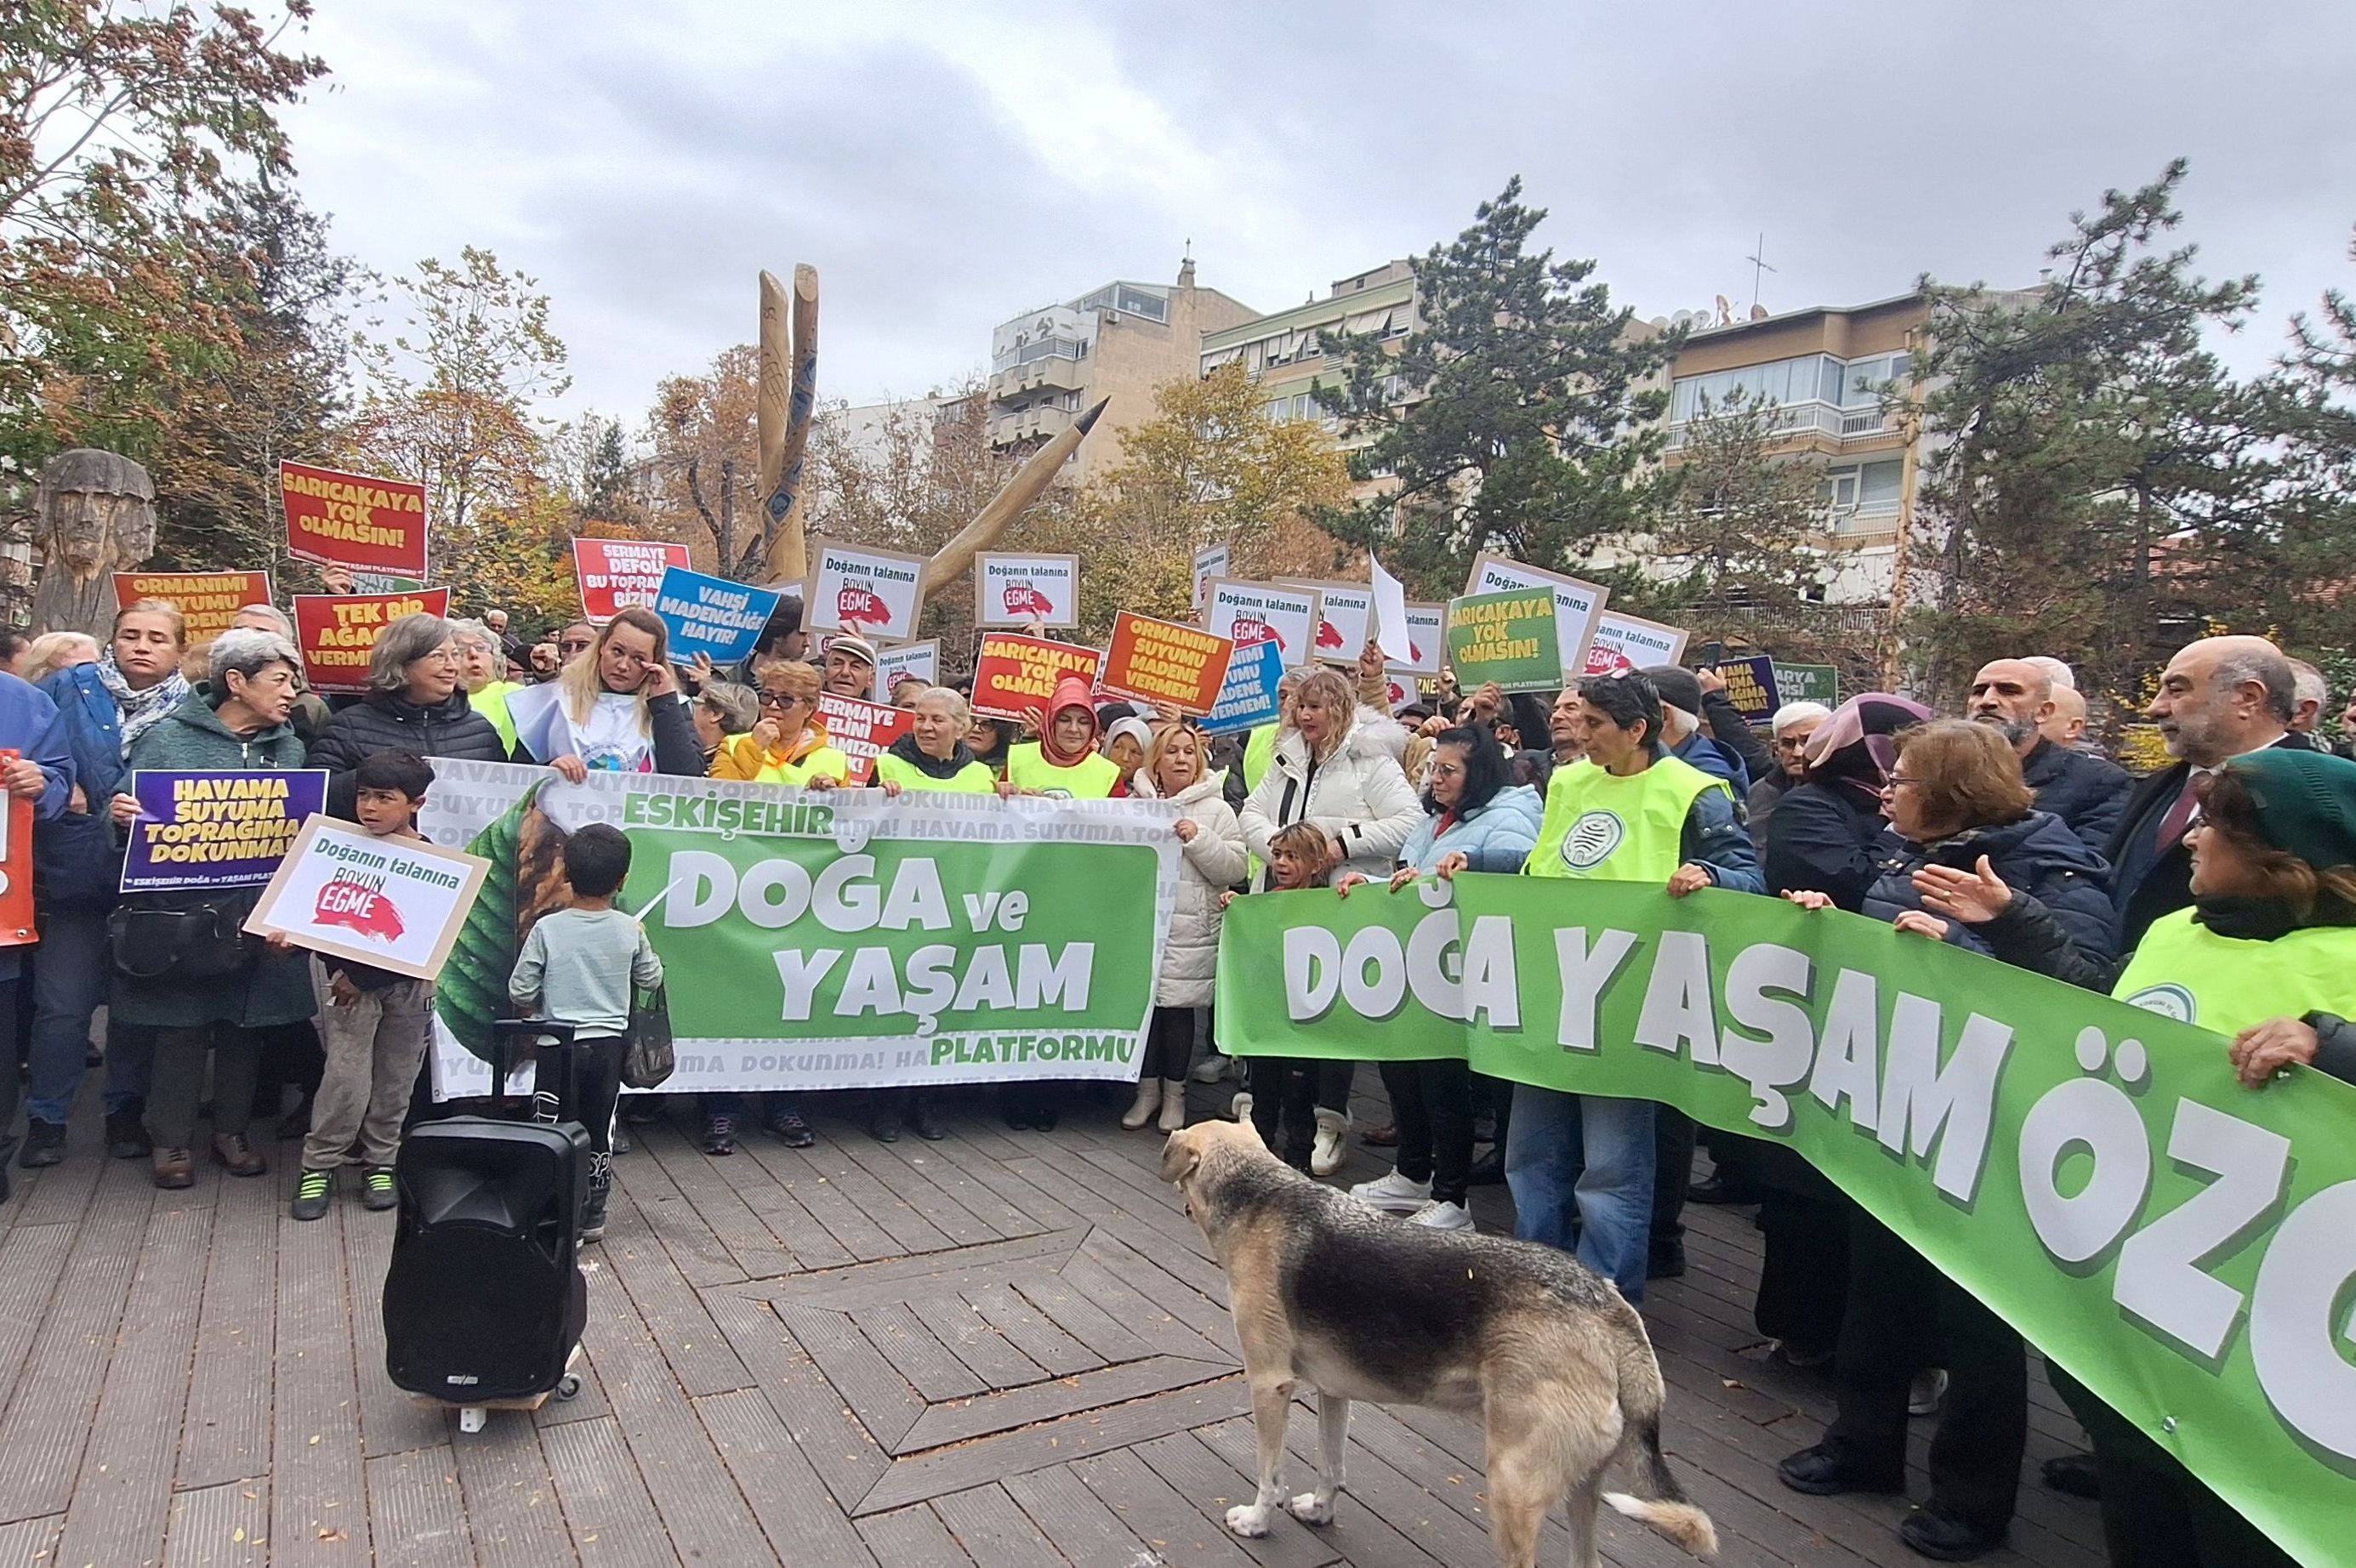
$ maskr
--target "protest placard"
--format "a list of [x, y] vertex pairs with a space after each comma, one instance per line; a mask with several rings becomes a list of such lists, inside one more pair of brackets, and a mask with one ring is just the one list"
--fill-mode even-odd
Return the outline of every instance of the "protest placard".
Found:
[[887, 549], [838, 545], [817, 539], [810, 546], [812, 567], [804, 589], [805, 627], [810, 630], [838, 630], [893, 641], [914, 639], [922, 605], [928, 558]]
[[363, 594], [414, 593], [421, 591], [427, 585], [421, 579], [388, 572], [356, 571], [351, 574], [352, 592]]
[[688, 568], [692, 564], [687, 546], [670, 542], [577, 538], [573, 541], [573, 562], [585, 619], [603, 626], [621, 608], [636, 605], [651, 607], [657, 601], [665, 573], [670, 567]]
[[818, 718], [826, 727], [830, 743], [851, 762], [854, 774], [846, 783], [863, 785], [873, 777], [873, 760], [913, 726], [914, 712], [884, 703], [822, 693], [818, 703]]
[[282, 461], [279, 475], [290, 554], [301, 560], [346, 565], [356, 569], [401, 573], [422, 581], [427, 574], [427, 526], [423, 485], [386, 478], [348, 474]]
[[259, 571], [182, 573], [134, 571], [111, 574], [119, 611], [145, 599], [172, 603], [185, 619], [187, 643], [193, 646], [205, 645], [227, 628], [241, 608], [273, 603], [269, 573]]
[[1051, 629], [1077, 626], [1079, 614], [1078, 590], [1079, 557], [1074, 554], [980, 552], [974, 557], [975, 625], [979, 626], [1020, 626], [1033, 623]]
[[1407, 603], [1403, 584], [1382, 567], [1378, 558], [1370, 557], [1371, 603], [1367, 635], [1382, 647], [1387, 666], [1410, 666], [1413, 662], [1406, 616]]
[[119, 891], [126, 892], [257, 885], [270, 881], [305, 819], [323, 809], [328, 774], [323, 770], [183, 773], [134, 770], [128, 791], [139, 804], [139, 816], [130, 828]]
[[1439, 603], [1410, 603], [1404, 607], [1409, 656], [1408, 659], [1387, 659], [1387, 669], [1418, 676], [1437, 677], [1442, 669], [1445, 649], [1446, 605]]
[[1689, 637], [1686, 630], [1617, 612], [1606, 610], [1599, 616], [1583, 662], [1582, 674], [1601, 675], [1623, 668], [1641, 668], [1678, 664]]
[[1829, 707], [1837, 707], [1840, 700], [1837, 669], [1832, 665], [1790, 663], [1779, 660], [1774, 665], [1775, 688], [1779, 705], [1800, 701], [1815, 701]]
[[1449, 659], [1461, 688], [1468, 693], [1493, 682], [1507, 692], [1557, 689], [1561, 680], [1558, 646], [1557, 601], [1549, 586], [1542, 583], [1528, 587], [1460, 597], [1448, 605], [1446, 637]]
[[1710, 667], [1727, 683], [1726, 696], [1749, 724], [1764, 725], [1781, 702], [1777, 696], [1776, 669], [1772, 657], [1762, 655], [1721, 661]]
[[1318, 624], [1319, 591], [1221, 578], [1207, 581], [1205, 628], [1240, 645], [1269, 639], [1276, 641], [1288, 668], [1309, 663]]
[[242, 929], [262, 936], [282, 935], [296, 945], [420, 979], [435, 979], [490, 868], [488, 860], [418, 838], [380, 837], [321, 814], [307, 819]]
[[[0, 946], [28, 944], [38, 942], [32, 857], [35, 800], [0, 793]], [[0, 751], [0, 761], [16, 761], [20, 754], [14, 751]]]
[[978, 645], [971, 705], [976, 713], [1019, 720], [1047, 703], [1058, 680], [1074, 674], [1094, 686], [1103, 656], [1098, 651], [1052, 640], [998, 631], [982, 634]]
[[888, 696], [899, 681], [913, 677], [930, 686], [939, 684], [939, 639], [926, 639], [879, 650], [876, 667], [875, 690]]
[[295, 595], [292, 602], [297, 647], [303, 657], [305, 681], [321, 692], [356, 693], [365, 691], [370, 658], [378, 635], [394, 621], [412, 613], [447, 614], [449, 589], [434, 588], [413, 593], [352, 595]]
[[1273, 642], [1265, 641], [1235, 648], [1217, 701], [1200, 727], [1205, 734], [1218, 735], [1275, 723], [1280, 717], [1279, 686], [1284, 672], [1281, 652]]
[[1207, 714], [1219, 700], [1235, 643], [1200, 629], [1123, 612], [1116, 618], [1097, 685], [1106, 694], [1143, 701], [1158, 710], [1196, 716]]
[[1227, 545], [1218, 544], [1197, 550], [1193, 559], [1193, 606], [1198, 613], [1205, 608], [1207, 583], [1210, 580], [1226, 576], [1230, 569], [1231, 550]]
[[733, 581], [673, 565], [663, 573], [653, 607], [669, 632], [669, 659], [684, 665], [703, 653], [716, 665], [734, 664], [750, 655], [781, 596], [778, 592]]
[[1280, 578], [1282, 586], [1317, 590], [1319, 596], [1319, 616], [1312, 640], [1312, 656], [1321, 662], [1354, 666], [1369, 637], [1373, 615], [1373, 590], [1367, 585]]
[[1582, 672], [1584, 653], [1610, 593], [1607, 588], [1559, 573], [1544, 571], [1498, 554], [1484, 551], [1475, 557], [1465, 592], [1468, 596], [1546, 585], [1553, 591], [1556, 599], [1557, 646], [1562, 662], [1560, 675], [1567, 678]]

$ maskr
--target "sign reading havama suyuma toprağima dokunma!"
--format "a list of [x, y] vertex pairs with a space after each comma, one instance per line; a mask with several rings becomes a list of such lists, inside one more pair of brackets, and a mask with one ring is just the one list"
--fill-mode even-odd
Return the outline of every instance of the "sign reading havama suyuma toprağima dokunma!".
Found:
[[530, 924], [568, 901], [560, 869], [563, 837], [592, 821], [619, 826], [634, 848], [619, 906], [639, 914], [665, 968], [679, 1066], [666, 1091], [744, 1091], [939, 1084], [1048, 1078], [1134, 1079], [1177, 876], [1176, 809], [1162, 802], [1030, 800], [948, 793], [818, 792], [707, 779], [597, 772], [575, 786], [540, 768], [440, 760], [420, 827], [431, 840], [487, 858], [493, 869], [437, 984], [435, 1088], [445, 1097], [487, 1092], [490, 1020], [509, 1014], [507, 982]]

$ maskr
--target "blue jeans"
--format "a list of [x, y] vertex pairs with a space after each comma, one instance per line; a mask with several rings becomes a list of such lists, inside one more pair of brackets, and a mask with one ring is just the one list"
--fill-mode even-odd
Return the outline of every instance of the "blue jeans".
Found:
[[[34, 1017], [30, 1037], [27, 1116], [56, 1125], [65, 1124], [82, 1079], [93, 1011], [104, 999], [112, 967], [104, 911], [51, 909], [40, 912], [41, 940], [33, 956]], [[109, 1049], [106, 1109], [111, 1115], [145, 1093], [144, 1074], [134, 1086], [119, 1081], [114, 1051]]]
[[1516, 1210], [1516, 1237], [1573, 1252], [1580, 1263], [1614, 1284], [1632, 1305], [1643, 1302], [1647, 1268], [1655, 1170], [1654, 1105], [1651, 1102], [1571, 1094], [1524, 1085], [1515, 1086], [1504, 1168]]

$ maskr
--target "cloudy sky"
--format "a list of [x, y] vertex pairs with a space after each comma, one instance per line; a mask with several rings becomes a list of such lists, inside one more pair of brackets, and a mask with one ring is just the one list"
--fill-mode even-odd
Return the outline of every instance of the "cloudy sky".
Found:
[[1918, 277], [2028, 283], [2071, 212], [2189, 155], [2185, 234], [2212, 273], [2260, 272], [2266, 303], [2233, 357], [2263, 364], [2287, 316], [2328, 286], [2355, 286], [2356, 131], [2345, 97], [2356, 16], [2342, 0], [2275, 0], [2222, 10], [2169, 0], [1981, 0], [1933, 5], [1574, 3], [1109, 4], [765, 0], [324, 0], [310, 38], [335, 74], [289, 117], [304, 186], [345, 249], [385, 272], [477, 243], [541, 280], [577, 376], [567, 405], [638, 419], [655, 382], [754, 334], [756, 270], [810, 261], [822, 275], [821, 395], [863, 401], [953, 384], [982, 364], [993, 324], [1117, 276], [1166, 281], [1191, 240], [1202, 281], [1265, 311], [1294, 304], [1338, 278], [1451, 236], [1516, 171], [1552, 216], [1539, 235], [1561, 255], [1595, 257], [1616, 294], [1647, 316], [1751, 296], [1753, 244], [1765, 232], [1764, 304], [1775, 310], [1889, 296]]

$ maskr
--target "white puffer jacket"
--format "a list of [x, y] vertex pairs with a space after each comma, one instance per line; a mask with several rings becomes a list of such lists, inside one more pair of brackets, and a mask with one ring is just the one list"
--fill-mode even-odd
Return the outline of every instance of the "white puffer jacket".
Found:
[[1397, 724], [1356, 720], [1332, 755], [1312, 766], [1307, 743], [1296, 729], [1281, 733], [1271, 766], [1242, 806], [1239, 820], [1249, 852], [1264, 864], [1255, 890], [1265, 888], [1269, 839], [1280, 827], [1306, 819], [1343, 847], [1344, 860], [1335, 870], [1357, 871], [1371, 878], [1388, 878], [1401, 847], [1426, 815], [1390, 744]]
[[[1193, 839], [1182, 845], [1179, 879], [1168, 942], [1164, 948], [1155, 990], [1157, 1007], [1199, 1007], [1212, 1004], [1222, 915], [1220, 894], [1244, 879], [1247, 870], [1244, 840], [1236, 815], [1222, 797], [1226, 775], [1222, 770], [1205, 777], [1170, 799], [1198, 829]], [[1151, 785], [1141, 769], [1135, 781], [1141, 795], [1150, 794]]]

